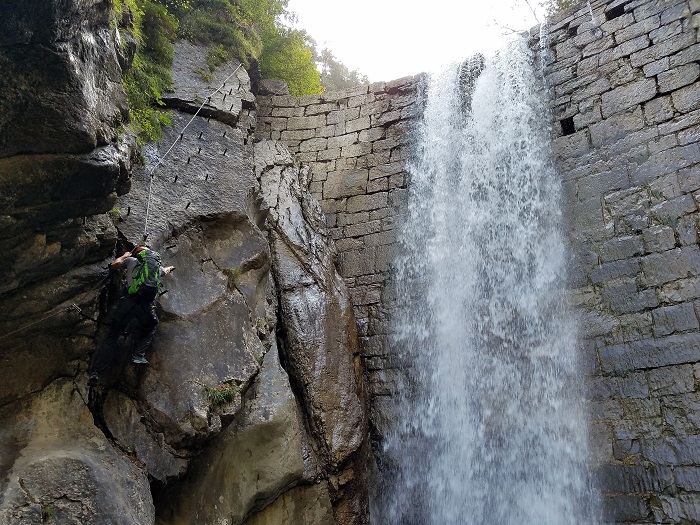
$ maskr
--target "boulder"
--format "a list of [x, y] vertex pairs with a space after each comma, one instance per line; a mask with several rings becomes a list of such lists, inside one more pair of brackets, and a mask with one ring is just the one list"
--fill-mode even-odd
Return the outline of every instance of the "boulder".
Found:
[[212, 523], [243, 524], [245, 518], [274, 500], [282, 493], [313, 473], [313, 466], [309, 462], [310, 452], [306, 443], [303, 420], [286, 374], [279, 364], [277, 348], [273, 346], [272, 350], [266, 354], [260, 371], [243, 402], [243, 407], [232, 423], [215, 438], [204, 453], [194, 460], [186, 479], [159, 494], [159, 523], [172, 525], [185, 524]]
[[116, 449], [95, 426], [84, 400], [85, 393], [78, 390], [71, 379], [58, 379], [39, 393], [3, 407], [0, 411], [1, 428], [0, 469], [0, 522], [9, 525], [45, 522], [51, 520], [58, 523], [149, 525], [154, 523], [155, 515], [148, 479], [141, 469]]
[[270, 242], [273, 261], [272, 267], [280, 298], [281, 317], [286, 335], [283, 361], [295, 385], [300, 389], [310, 424], [318, 441], [321, 453], [328, 464], [337, 469], [359, 448], [365, 436], [366, 424], [361, 396], [359, 372], [356, 362], [359, 351], [355, 320], [347, 289], [336, 267], [336, 249], [333, 241], [327, 234], [324, 215], [317, 201], [305, 190], [308, 184], [308, 169], [292, 165], [287, 148], [278, 142], [264, 141], [256, 144], [256, 173], [260, 179], [262, 200], [269, 208]]

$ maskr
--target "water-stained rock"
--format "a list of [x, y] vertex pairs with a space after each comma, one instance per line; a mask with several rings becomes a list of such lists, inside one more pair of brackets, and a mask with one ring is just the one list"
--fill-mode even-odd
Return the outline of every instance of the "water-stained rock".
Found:
[[0, 409], [0, 420], [4, 423], [0, 429], [0, 490], [4, 496], [0, 500], [0, 522], [9, 525], [41, 523], [51, 519], [58, 523], [146, 525], [154, 523], [154, 507], [150, 496], [148, 480], [143, 472], [126, 457], [120, 454], [93, 424], [92, 415], [86, 406], [83, 397], [71, 380], [59, 379], [38, 394], [30, 396]]
[[275, 500], [277, 496], [314, 473], [306, 440], [302, 417], [286, 373], [280, 366], [276, 346], [265, 356], [260, 372], [243, 402], [243, 408], [231, 425], [215, 438], [205, 452], [194, 460], [186, 479], [159, 494], [159, 523], [172, 525], [210, 523], [226, 523], [230, 525], [241, 525], [250, 514]]
[[355, 360], [358, 350], [355, 320], [346, 287], [335, 266], [336, 247], [326, 232], [325, 219], [318, 203], [305, 191], [308, 169], [293, 165], [285, 146], [278, 142], [264, 141], [256, 144], [256, 171], [260, 179], [262, 197], [270, 209], [269, 223], [274, 275], [279, 289], [281, 311], [285, 335], [284, 364], [301, 392], [310, 423], [318, 439], [321, 452], [333, 467], [339, 467], [358, 449], [365, 435], [365, 421]]

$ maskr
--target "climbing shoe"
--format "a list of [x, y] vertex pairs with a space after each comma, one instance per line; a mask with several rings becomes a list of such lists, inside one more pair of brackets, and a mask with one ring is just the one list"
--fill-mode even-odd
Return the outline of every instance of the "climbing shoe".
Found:
[[98, 385], [99, 381], [99, 376], [97, 373], [93, 373], [89, 375], [88, 381], [88, 385], [93, 387]]
[[150, 362], [144, 357], [140, 356], [132, 356], [131, 358], [131, 362], [135, 364], [142, 364], [146, 365]]

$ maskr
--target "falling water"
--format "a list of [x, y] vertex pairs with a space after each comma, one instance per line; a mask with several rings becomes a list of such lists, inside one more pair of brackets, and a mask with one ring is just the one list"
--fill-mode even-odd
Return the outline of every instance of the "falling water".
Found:
[[411, 175], [409, 207], [400, 240], [403, 250], [396, 266], [397, 306], [393, 324], [393, 347], [402, 356], [408, 376], [401, 388], [402, 406], [396, 431], [386, 438], [380, 464], [383, 475], [382, 489], [374, 504], [372, 522], [378, 525], [585, 525], [599, 522], [596, 499], [592, 494], [587, 469], [587, 432], [581, 406], [582, 390], [576, 362], [577, 345], [576, 326], [564, 302], [566, 251], [561, 230], [560, 187], [549, 156], [548, 115], [538, 68], [524, 42], [513, 42], [508, 49], [483, 64], [477, 61], [432, 78]]

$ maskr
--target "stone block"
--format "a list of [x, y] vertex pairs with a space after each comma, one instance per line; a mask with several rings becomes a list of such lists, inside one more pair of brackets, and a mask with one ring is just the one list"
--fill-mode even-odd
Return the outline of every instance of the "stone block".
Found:
[[399, 121], [403, 119], [402, 114], [403, 110], [396, 110], [383, 113], [379, 115], [370, 115], [371, 127], [375, 127], [386, 126]]
[[700, 44], [695, 44], [690, 47], [685, 49], [670, 57], [669, 61], [671, 67], [676, 67], [690, 63], [700, 61]]
[[688, 302], [666, 307], [658, 308], [652, 311], [654, 321], [653, 330], [656, 337], [664, 336], [677, 332], [684, 332], [699, 329], [698, 320], [696, 316], [693, 304]]
[[[374, 248], [365, 248], [360, 250], [348, 252], [339, 253], [339, 263], [341, 274], [345, 277], [350, 277], [374, 273], [374, 256], [375, 252]], [[354, 306], [359, 304], [353, 301]]]
[[341, 148], [346, 147], [356, 143], [358, 139], [358, 133], [355, 132], [335, 137], [328, 138], [328, 149]]
[[673, 470], [668, 467], [651, 465], [650, 467], [638, 465], [611, 464], [600, 467], [596, 472], [596, 478], [603, 493], [627, 494], [632, 493], [660, 492], [673, 486], [674, 479]]
[[316, 137], [320, 137], [327, 138], [332, 137], [336, 135], [336, 125], [328, 125], [321, 128], [316, 129], [315, 134]]
[[574, 103], [580, 102], [605, 92], [611, 89], [611, 84], [609, 78], [600, 78], [585, 86], [580, 89], [576, 89], [571, 95], [571, 102]]
[[644, 114], [647, 125], [653, 125], [668, 121], [670, 119], [674, 116], [674, 110], [670, 96], [663, 97], [659, 97], [648, 101], [643, 105]]
[[656, 225], [642, 231], [642, 234], [645, 251], [648, 253], [661, 252], [669, 250], [675, 247], [675, 237], [673, 229], [672, 227], [661, 225]]
[[649, 63], [644, 65], [642, 69], [646, 77], [652, 77], [657, 75], [667, 70], [671, 67], [669, 57], [663, 57], [658, 60]]
[[298, 107], [298, 99], [290, 95], [282, 95], [280, 96], [273, 96], [271, 97], [269, 105], [273, 107]]
[[659, 292], [659, 297], [662, 302], [667, 303], [675, 303], [692, 300], [700, 298], [700, 278], [695, 277], [691, 277], [686, 279], [680, 279], [671, 283], [662, 286]]
[[552, 146], [555, 157], [562, 158], [573, 158], [582, 156], [590, 151], [590, 147], [588, 133], [586, 130], [582, 130], [573, 134], [554, 139]]
[[611, 115], [625, 110], [654, 98], [657, 92], [656, 80], [652, 79], [642, 79], [626, 85], [618, 87], [602, 95], [602, 110], [603, 116], [607, 118]]
[[660, 136], [655, 138], [648, 143], [648, 149], [651, 156], [662, 151], [670, 149], [679, 145], [677, 137], [674, 135], [668, 135], [664, 136]]
[[276, 117], [290, 117], [294, 116], [294, 108], [288, 107], [273, 107], [271, 112], [271, 116]]
[[281, 140], [286, 141], [299, 141], [309, 139], [315, 137], [315, 130], [296, 130], [294, 131], [282, 131], [281, 136]]
[[641, 265], [643, 277], [643, 281], [646, 286], [657, 286], [681, 279], [697, 276], [700, 271], [700, 251], [697, 246], [688, 246], [671, 250], [664, 252], [651, 254], [641, 258]]
[[364, 155], [370, 154], [372, 151], [372, 143], [359, 143], [341, 147], [341, 157], [358, 157]]
[[405, 162], [401, 161], [400, 162], [396, 162], [384, 164], [379, 165], [370, 169], [369, 174], [369, 179], [371, 180], [388, 176], [403, 172], [405, 168]]
[[371, 103], [367, 104], [363, 104], [360, 108], [359, 117], [367, 117], [376, 116], [380, 115], [389, 110], [390, 101], [387, 99], [383, 99], [381, 100], [377, 100]]
[[683, 31], [682, 25], [679, 20], [672, 23], [660, 26], [659, 28], [654, 30], [649, 33], [649, 36], [654, 44], [658, 43], [660, 41], [670, 38], [679, 34]]
[[[327, 114], [333, 111], [337, 111], [339, 108], [337, 103], [330, 103], [322, 104], [318, 104], [308, 105], [305, 110], [304, 116], [313, 116], [323, 114]], [[306, 105], [304, 104], [300, 101], [300, 105]]]
[[676, 110], [683, 113], [686, 113], [700, 108], [700, 90], [696, 84], [692, 84], [675, 91], [671, 95], [673, 104]]
[[602, 370], [607, 374], [618, 374], [623, 375], [632, 371], [684, 364], [691, 364], [700, 361], [700, 340], [695, 333], [688, 334], [677, 334], [657, 339], [637, 341], [625, 344], [602, 347], [599, 351]]
[[373, 128], [371, 129], [365, 129], [361, 131], [358, 136], [358, 140], [361, 142], [374, 142], [381, 139], [385, 137], [386, 132], [385, 128]]
[[661, 12], [660, 17], [660, 21], [662, 25], [666, 25], [679, 20], [689, 17], [691, 13], [689, 7], [686, 3], [680, 3], [670, 7]]
[[347, 171], [343, 170], [329, 173], [326, 180], [323, 185], [323, 195], [324, 199], [336, 199], [364, 194], [366, 190], [368, 178], [368, 174], [367, 170], [361, 170]]
[[659, 304], [655, 290], [649, 289], [638, 291], [637, 286], [634, 279], [630, 279], [606, 284], [602, 292], [603, 297], [609, 307], [614, 313], [623, 314], [638, 312], [655, 307]]
[[292, 130], [310, 129], [321, 128], [326, 126], [326, 115], [315, 115], [317, 116], [301, 117], [292, 117], [287, 120], [287, 129]]
[[624, 57], [627, 57], [634, 53], [647, 48], [652, 44], [647, 35], [642, 35], [635, 38], [625, 41], [618, 45], [601, 53], [600, 58], [600, 64], [604, 64], [618, 60]]
[[633, 259], [628, 259], [601, 264], [594, 269], [591, 273], [590, 277], [592, 284], [600, 284], [615, 279], [623, 277], [634, 277], [640, 272], [640, 263], [639, 259], [635, 258]]
[[356, 161], [357, 159], [353, 157], [349, 158], [342, 157], [336, 160], [336, 171], [344, 171], [355, 170], [357, 162]]
[[636, 106], [635, 108], [621, 113], [616, 114], [589, 127], [591, 140], [594, 147], [599, 148], [604, 145], [613, 143], [631, 133], [639, 130], [643, 128], [645, 123], [641, 106]]
[[583, 77], [576, 77], [569, 81], [565, 83], [555, 87], [555, 94], [558, 96], [569, 94], [596, 81], [598, 78], [597, 72]]
[[642, 36], [646, 36], [647, 34], [660, 26], [660, 16], [656, 15], [657, 16], [651, 16], [633, 24], [628, 25], [617, 30], [614, 34], [616, 42], [620, 45], [626, 41]]
[[367, 187], [367, 193], [375, 193], [381, 191], [389, 191], [389, 180], [388, 176], [383, 178], [375, 179], [369, 181]]
[[385, 207], [387, 206], [387, 193], [382, 192], [369, 195], [360, 195], [349, 198], [347, 205], [347, 211], [353, 213], [363, 211], [369, 211]]
[[675, 479], [676, 485], [678, 488], [687, 492], [700, 492], [700, 466], [677, 466], [674, 470]]
[[689, 33], [682, 33], [680, 34], [655, 44], [643, 50], [633, 53], [630, 57], [632, 67], [640, 67], [648, 63], [673, 54], [681, 50], [689, 47], [695, 44], [695, 36]]
[[325, 150], [318, 152], [317, 161], [329, 161], [339, 159], [341, 151], [339, 147], [329, 148]]
[[678, 133], [678, 145], [686, 145], [698, 142], [700, 142], [700, 126], [694, 126]]
[[327, 124], [335, 124], [344, 123], [347, 121], [357, 119], [359, 116], [360, 110], [359, 106], [354, 108], [349, 108], [336, 111], [333, 111], [327, 115]]
[[[346, 238], [355, 237], [359, 237], [382, 231], [381, 230], [381, 222], [377, 220], [375, 221], [371, 221], [359, 223], [348, 225], [343, 228], [343, 232]], [[371, 246], [371, 244], [366, 244], [367, 246]]]
[[645, 519], [650, 512], [647, 500], [643, 495], [607, 495], [602, 498], [603, 515], [603, 519], [607, 522], [623, 523], [628, 522], [633, 522]]
[[605, 50], [611, 48], [615, 45], [615, 41], [613, 35], [607, 35], [602, 38], [593, 41], [588, 44], [583, 48], [581, 57], [585, 58], [600, 53]]
[[299, 148], [299, 152], [316, 152], [327, 149], [327, 138], [312, 138], [314, 139], [305, 140], [300, 143]]
[[693, 213], [679, 218], [675, 227], [678, 239], [681, 246], [686, 246], [698, 244], [698, 213]]
[[657, 204], [650, 209], [652, 216], [661, 223], [675, 223], [677, 219], [689, 213], [696, 211], [697, 207], [692, 195], [683, 195], [673, 199]]
[[659, 73], [657, 77], [659, 92], [662, 93], [670, 92], [693, 83], [700, 77], [700, 66], [695, 63], [690, 63]]
[[669, 134], [700, 124], [700, 110], [696, 110], [684, 115], [683, 115], [663, 124], [659, 125], [659, 130], [660, 134], [665, 135]]
[[605, 262], [614, 261], [622, 259], [626, 259], [636, 255], [640, 255], [643, 251], [643, 245], [641, 236], [627, 236], [614, 238], [602, 244], [600, 248], [600, 261]]
[[345, 128], [346, 133], [351, 133], [362, 130], [366, 130], [370, 128], [370, 118], [369, 116], [363, 117], [353, 120], [346, 121]]
[[651, 181], [661, 176], [676, 172], [680, 169], [700, 162], [700, 146], [696, 144], [685, 145], [663, 151], [650, 156], [648, 160], [639, 166], [633, 168], [630, 175], [632, 184], [642, 185]]
[[682, 192], [693, 192], [700, 189], [700, 171], [696, 168], [693, 167], [678, 171], [678, 178], [679, 186]]

